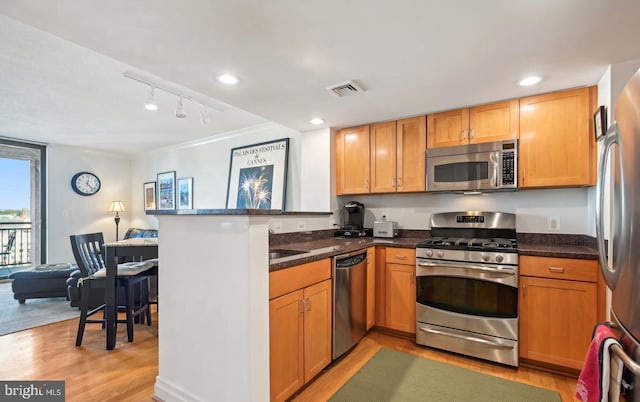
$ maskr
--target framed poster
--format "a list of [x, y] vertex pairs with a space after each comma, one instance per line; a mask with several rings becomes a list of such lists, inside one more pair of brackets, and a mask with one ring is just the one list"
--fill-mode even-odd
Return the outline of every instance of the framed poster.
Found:
[[177, 183], [178, 205], [178, 209], [193, 209], [193, 177], [186, 177], [184, 178], [178, 178]]
[[226, 205], [226, 209], [275, 209], [284, 210], [285, 206], [286, 184], [289, 138], [282, 139], [231, 149], [231, 156]]
[[157, 176], [158, 198], [158, 210], [169, 210], [176, 209], [175, 183], [176, 173], [175, 171], [168, 171], [170, 172], [159, 173]]
[[152, 182], [148, 182], [144, 183], [143, 187], [144, 211], [152, 210], [156, 210], [156, 181]]
[[596, 141], [606, 133], [607, 129], [607, 118], [606, 109], [604, 105], [600, 105], [594, 114], [594, 123], [595, 137]]

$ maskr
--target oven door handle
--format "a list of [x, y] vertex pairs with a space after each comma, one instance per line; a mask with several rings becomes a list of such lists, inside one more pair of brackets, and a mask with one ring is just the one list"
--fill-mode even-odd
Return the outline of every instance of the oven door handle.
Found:
[[419, 328], [421, 331], [438, 335], [441, 335], [455, 338], [477, 343], [488, 345], [499, 348], [509, 349], [513, 349], [513, 346], [503, 344], [475, 337], [466, 336], [448, 332], [427, 328]]
[[482, 271], [487, 272], [503, 274], [510, 275], [515, 275], [515, 272], [511, 270], [506, 270], [498, 268], [491, 268], [483, 266], [477, 265], [461, 265], [446, 263], [437, 263], [419, 262], [416, 264], [420, 267], [439, 267], [448, 268], [469, 269]]

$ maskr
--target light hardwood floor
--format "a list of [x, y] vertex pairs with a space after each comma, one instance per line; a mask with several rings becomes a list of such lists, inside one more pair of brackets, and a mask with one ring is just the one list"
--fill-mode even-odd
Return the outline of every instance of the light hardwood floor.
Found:
[[[141, 401], [152, 402], [153, 388], [158, 371], [158, 360], [157, 313], [153, 312], [154, 325], [150, 327], [136, 325], [134, 343], [127, 343], [125, 325], [119, 325], [116, 350], [106, 352], [104, 333], [97, 325], [87, 325], [82, 348], [74, 347], [78, 319], [72, 319], [0, 337], [0, 380], [65, 380], [67, 401]], [[293, 400], [300, 401], [325, 401], [337, 390], [383, 346], [520, 382], [556, 390], [561, 394], [563, 401], [574, 401], [575, 379], [527, 368], [514, 369], [418, 346], [412, 341], [372, 331], [345, 357], [331, 365]]]

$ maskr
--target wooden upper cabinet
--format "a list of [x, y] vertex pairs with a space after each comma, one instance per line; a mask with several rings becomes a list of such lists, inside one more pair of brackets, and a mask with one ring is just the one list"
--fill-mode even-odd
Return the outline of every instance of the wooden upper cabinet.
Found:
[[596, 87], [586, 88], [564, 91], [529, 97], [520, 100], [519, 188], [566, 186], [583, 186], [595, 184], [595, 143], [592, 125], [592, 112], [595, 108]]
[[517, 139], [519, 136], [519, 103], [517, 99], [512, 100], [474, 107], [469, 109], [469, 143], [479, 143]]
[[468, 108], [438, 113], [427, 116], [427, 148], [435, 148], [516, 139], [519, 135], [519, 103], [516, 99]]
[[385, 122], [340, 130], [336, 136], [336, 177], [337, 195], [348, 194], [379, 193], [410, 192], [425, 191], [426, 116], [419, 116], [402, 120]]
[[336, 135], [336, 195], [349, 194], [358, 194], [369, 193], [370, 151], [370, 125], [356, 127], [339, 130]]
[[397, 161], [396, 142], [396, 121], [387, 122], [372, 124], [370, 130], [371, 165], [371, 185], [370, 191], [374, 193], [396, 192], [396, 165]]
[[426, 132], [426, 116], [418, 116], [397, 121], [397, 169], [396, 192], [418, 192], [426, 190], [425, 165], [427, 133]]
[[468, 144], [467, 132], [469, 125], [469, 109], [466, 108], [457, 110], [438, 113], [427, 115], [427, 148], [433, 148], [455, 146]]

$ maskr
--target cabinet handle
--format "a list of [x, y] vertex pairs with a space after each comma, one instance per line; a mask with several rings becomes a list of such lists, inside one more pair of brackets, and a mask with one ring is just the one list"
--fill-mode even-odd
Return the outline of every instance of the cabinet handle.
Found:
[[470, 131], [470, 138], [473, 139], [475, 138], [475, 129], [472, 128]]
[[365, 179], [365, 188], [367, 188], [368, 190], [369, 186], [369, 180], [367, 179]]
[[526, 171], [524, 168], [522, 171], [522, 184], [524, 184], [526, 176]]
[[395, 255], [395, 258], [401, 260], [405, 260], [406, 258], [406, 256], [402, 255]]
[[396, 180], [393, 178], [392, 177], [391, 182], [393, 187], [397, 186], [396, 185]]
[[401, 177], [398, 177], [397, 180], [397, 187], [400, 187], [401, 185]]
[[307, 298], [306, 301], [307, 306], [306, 310], [309, 311], [311, 311], [312, 307], [312, 302], [310, 298]]
[[461, 133], [462, 136], [462, 140], [466, 140], [467, 136], [466, 134], [467, 130], [468, 129], [463, 129]]
[[301, 299], [300, 301], [299, 308], [299, 313], [303, 314], [305, 310], [305, 299]]
[[523, 285], [522, 288], [522, 293], [523, 293], [522, 295], [524, 299], [526, 296], [526, 285]]
[[562, 273], [564, 272], [564, 268], [562, 267], [549, 267], [549, 271], [555, 273]]

